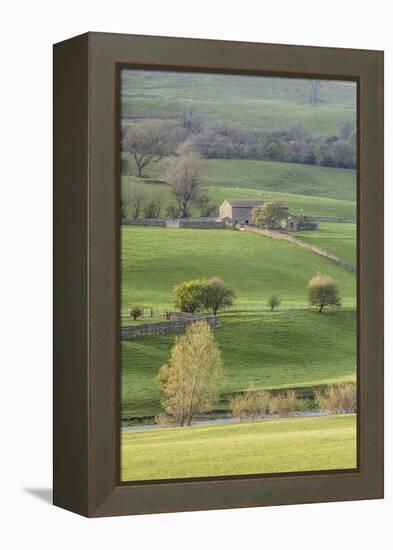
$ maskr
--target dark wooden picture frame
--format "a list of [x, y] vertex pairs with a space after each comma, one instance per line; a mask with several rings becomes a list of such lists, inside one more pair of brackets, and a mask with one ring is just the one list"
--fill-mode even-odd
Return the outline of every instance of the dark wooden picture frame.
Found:
[[[383, 52], [356, 50], [97, 33], [88, 33], [54, 45], [54, 56], [54, 504], [89, 517], [349, 500], [383, 498]], [[119, 470], [119, 278], [119, 105], [117, 92], [120, 69], [125, 66], [237, 74], [269, 75], [356, 81], [358, 85], [358, 346], [358, 468], [354, 470], [152, 482], [120, 483]]]

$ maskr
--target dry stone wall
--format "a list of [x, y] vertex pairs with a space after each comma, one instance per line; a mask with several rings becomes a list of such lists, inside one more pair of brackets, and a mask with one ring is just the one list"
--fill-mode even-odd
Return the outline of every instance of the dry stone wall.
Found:
[[207, 229], [225, 229], [228, 227], [226, 222], [216, 218], [187, 218], [183, 219], [179, 218], [169, 218], [147, 219], [121, 219], [121, 225], [144, 226], [153, 226], [173, 228], [184, 228]]
[[338, 265], [342, 266], [349, 271], [356, 272], [356, 267], [352, 264], [343, 260], [332, 254], [316, 246], [310, 244], [285, 233], [277, 231], [273, 231], [262, 229], [252, 226], [246, 226], [243, 228], [247, 231], [259, 234], [275, 239], [284, 240], [292, 243], [316, 253], [332, 261]]
[[356, 223], [356, 219], [346, 218], [327, 217], [315, 216], [307, 216], [307, 220], [308, 219], [318, 222], [325, 222], [344, 223]]
[[168, 320], [167, 321], [126, 326], [121, 327], [121, 339], [134, 339], [142, 336], [164, 334], [170, 334], [183, 332], [190, 324], [199, 321], [205, 321], [213, 328], [219, 328], [221, 324], [218, 317], [211, 315], [207, 315], [189, 314], [177, 312], [172, 312], [167, 315]]

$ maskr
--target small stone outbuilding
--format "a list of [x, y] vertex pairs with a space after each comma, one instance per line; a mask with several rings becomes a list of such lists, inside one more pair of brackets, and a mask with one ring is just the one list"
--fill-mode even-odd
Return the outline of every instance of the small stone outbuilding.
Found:
[[310, 230], [308, 231], [318, 230], [318, 223], [309, 218], [305, 216], [297, 216], [291, 215], [286, 219], [282, 220], [282, 224], [281, 225], [282, 229], [288, 232], [294, 232], [299, 231]]

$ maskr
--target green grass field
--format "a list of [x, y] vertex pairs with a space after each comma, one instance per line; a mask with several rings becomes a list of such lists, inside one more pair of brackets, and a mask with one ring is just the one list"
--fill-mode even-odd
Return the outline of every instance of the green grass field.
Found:
[[319, 231], [300, 231], [292, 234], [298, 239], [303, 240], [330, 252], [351, 263], [356, 265], [356, 224], [348, 223], [319, 223]]
[[[356, 204], [350, 201], [338, 200], [320, 197], [313, 197], [288, 193], [275, 192], [271, 192], [255, 189], [240, 187], [222, 187], [209, 186], [202, 188], [202, 191], [208, 195], [210, 200], [216, 207], [216, 215], [218, 215], [218, 210], [221, 203], [227, 199], [248, 199], [277, 200], [287, 202], [290, 213], [296, 215], [307, 215], [346, 218], [356, 219]], [[122, 178], [123, 182], [136, 182], [144, 186], [147, 192], [147, 195], [153, 197], [158, 191], [162, 196], [163, 202], [161, 215], [165, 216], [166, 209], [169, 204], [175, 204], [169, 188], [166, 184], [158, 183], [154, 181], [127, 176]], [[193, 216], [200, 216], [199, 210], [195, 207], [191, 211]]]
[[[355, 337], [356, 315], [354, 310], [328, 311], [322, 314], [308, 310], [280, 310], [273, 313], [229, 313], [222, 316], [222, 327], [216, 330], [214, 334], [222, 352], [224, 364], [224, 380], [220, 389], [223, 396], [220, 402], [216, 404], [215, 410], [228, 410], [228, 394], [252, 387], [263, 389], [294, 388], [313, 388], [332, 383], [354, 380], [356, 369], [356, 341]], [[122, 341], [122, 419], [157, 415], [160, 411], [160, 396], [158, 387], [155, 383], [155, 377], [159, 369], [169, 358], [170, 348], [175, 339], [175, 335], [159, 335]]]
[[146, 307], [173, 307], [172, 292], [174, 286], [186, 280], [203, 277], [220, 276], [235, 291], [238, 305], [247, 304], [264, 303], [273, 292], [279, 293], [286, 304], [306, 304], [306, 287], [309, 280], [318, 271], [329, 275], [338, 281], [344, 305], [353, 306], [355, 302], [355, 275], [314, 253], [287, 242], [274, 240], [264, 236], [231, 230], [172, 229], [153, 227], [138, 227], [122, 226], [121, 280], [122, 308], [137, 304]]
[[[219, 275], [235, 292], [237, 297], [234, 312], [222, 315], [222, 328], [214, 332], [222, 350], [226, 370], [225, 381], [222, 391], [228, 393], [246, 389], [251, 384], [264, 388], [316, 386], [354, 378], [356, 358], [355, 329], [355, 309], [327, 311], [321, 315], [307, 308], [306, 291], [307, 283], [317, 270], [328, 274], [338, 281], [344, 307], [355, 308], [356, 276], [326, 259], [290, 243], [270, 239], [259, 235], [229, 230], [209, 230], [175, 229], [123, 226], [122, 234], [122, 306], [127, 307], [137, 303], [145, 307], [173, 309], [172, 290], [175, 285], [187, 279]], [[153, 380], [159, 368], [167, 361], [174, 336], [161, 335], [122, 342], [122, 418], [153, 416], [159, 413], [159, 392]], [[266, 301], [273, 292], [279, 293], [282, 299], [281, 310], [272, 314], [266, 311]], [[228, 407], [225, 397], [216, 407]], [[241, 312], [242, 308], [248, 310], [255, 308], [258, 312]]]
[[124, 71], [122, 81], [122, 116], [160, 118], [174, 118], [187, 107], [191, 106], [204, 113], [205, 127], [241, 127], [245, 129], [283, 129], [294, 123], [301, 123], [307, 132], [314, 136], [323, 136], [335, 134], [348, 121], [355, 123], [356, 117], [356, 89], [354, 84], [334, 81], [319, 81], [318, 102], [317, 106], [310, 106], [310, 81], [302, 79], [288, 79], [282, 78], [218, 75], [194, 73], [132, 71]]
[[121, 460], [121, 477], [122, 481], [153, 479], [164, 479], [293, 472], [356, 468], [356, 415], [338, 415], [334, 416], [313, 418], [295, 418], [210, 426], [198, 426], [122, 433]]
[[[206, 186], [218, 188], [219, 187], [241, 189], [248, 189], [268, 192], [291, 193], [291, 194], [334, 199], [352, 202], [356, 201], [356, 170], [324, 167], [311, 165], [251, 160], [242, 160], [228, 159], [224, 160], [210, 159], [201, 160], [204, 181]], [[159, 178], [161, 169], [159, 163], [147, 165], [143, 173], [154, 178]], [[135, 173], [134, 164], [128, 154], [122, 154], [130, 161], [133, 173]]]
[[[281, 200], [288, 203], [290, 213], [320, 216], [351, 218], [356, 219], [356, 171], [343, 169], [264, 161], [236, 160], [220, 160], [210, 159], [202, 161], [204, 186], [203, 190], [217, 208], [226, 199], [264, 199]], [[166, 206], [175, 203], [168, 185], [156, 182], [161, 173], [160, 163], [147, 165], [144, 171], [146, 178], [138, 178], [134, 176], [123, 176], [122, 182], [136, 182], [144, 185], [147, 191], [153, 195], [159, 190], [163, 197], [162, 213], [165, 214]], [[200, 215], [195, 207], [192, 215]], [[132, 173], [136, 172], [131, 162]]]
[[[214, 331], [224, 362], [224, 375], [220, 390], [220, 398], [211, 411], [213, 418], [227, 416], [230, 395], [250, 388], [272, 390], [295, 389], [305, 397], [311, 396], [314, 389], [339, 382], [356, 380], [356, 275], [318, 255], [293, 244], [250, 233], [228, 230], [171, 229], [123, 226], [121, 232], [121, 285], [122, 323], [133, 324], [124, 314], [124, 309], [137, 304], [154, 310], [155, 320], [162, 319], [165, 309], [173, 310], [173, 286], [189, 279], [218, 276], [236, 293], [236, 305], [221, 315], [222, 327]], [[277, 419], [255, 422], [122, 432], [121, 476], [123, 480], [162, 479], [352, 468], [356, 466], [356, 415], [339, 415], [330, 417]], [[144, 118], [176, 121], [189, 106], [201, 113], [204, 128], [239, 128], [245, 131], [281, 130], [299, 122], [312, 137], [336, 136], [347, 122], [356, 123], [356, 87], [348, 82], [319, 81], [317, 106], [310, 106], [310, 80], [171, 72], [124, 71], [122, 75], [122, 124]], [[291, 214], [347, 218], [356, 218], [356, 171], [307, 165], [263, 161], [210, 159], [202, 161], [203, 189], [217, 209], [225, 199], [248, 199], [281, 200], [287, 203]], [[161, 411], [159, 389], [154, 380], [160, 367], [167, 362], [176, 335], [158, 335], [121, 341], [121, 392], [123, 424], [150, 423]], [[296, 237], [321, 247], [355, 264], [356, 228], [354, 224], [322, 224], [319, 231], [296, 233]], [[328, 274], [337, 281], [344, 306], [339, 310], [326, 310], [322, 315], [307, 305], [306, 284], [317, 272]], [[159, 181], [164, 176], [161, 162], [148, 164], [141, 179], [133, 175], [122, 178], [122, 182], [140, 182], [151, 197], [161, 195], [161, 216], [165, 216], [167, 206], [175, 202], [169, 186]], [[268, 312], [266, 302], [271, 293], [278, 293], [283, 302], [275, 313]], [[200, 211], [194, 207], [191, 215], [200, 216]], [[131, 161], [131, 175], [136, 173]]]

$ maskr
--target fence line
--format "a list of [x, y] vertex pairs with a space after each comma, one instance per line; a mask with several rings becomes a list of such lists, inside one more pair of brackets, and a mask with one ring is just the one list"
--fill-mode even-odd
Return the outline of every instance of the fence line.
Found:
[[[258, 303], [252, 304], [248, 303], [244, 304], [239, 303], [220, 311], [219, 316], [224, 313], [251, 312], [263, 312], [270, 311], [270, 307], [266, 304], [262, 303]], [[173, 313], [174, 309], [148, 308], [144, 308], [140, 319], [154, 319], [159, 318], [168, 319], [171, 311]], [[313, 310], [316, 306], [312, 306], [306, 302], [287, 302], [283, 301], [277, 309], [282, 311], [300, 309], [308, 309]], [[352, 302], [342, 301], [341, 309], [352, 309], [356, 307], [356, 304]], [[125, 308], [120, 311], [122, 317], [130, 316], [130, 312], [131, 308]]]

